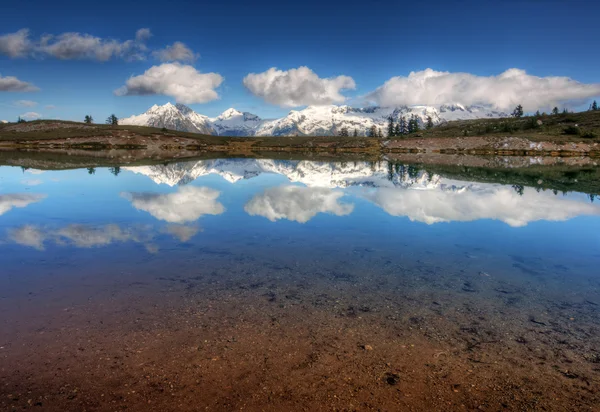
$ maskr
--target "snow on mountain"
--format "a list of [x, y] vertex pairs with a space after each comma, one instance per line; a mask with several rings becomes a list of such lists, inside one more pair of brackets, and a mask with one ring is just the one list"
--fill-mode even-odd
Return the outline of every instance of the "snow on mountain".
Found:
[[390, 115], [397, 123], [403, 116], [407, 121], [413, 115], [423, 127], [430, 116], [434, 125], [449, 121], [482, 118], [490, 118], [507, 117], [506, 113], [500, 112], [484, 106], [466, 106], [456, 103], [437, 106], [404, 106], [391, 108], [378, 107], [355, 108], [348, 106], [310, 106], [300, 111], [292, 110], [286, 116], [278, 119], [264, 120], [253, 114], [230, 108], [214, 119], [196, 113], [188, 107], [180, 104], [174, 105], [168, 103], [163, 106], [152, 106], [146, 113], [119, 120], [120, 124], [143, 125], [198, 133], [233, 136], [246, 136], [337, 135], [342, 128], [347, 128], [352, 135], [356, 129], [358, 136], [365, 136], [373, 125], [379, 128], [385, 136]]
[[217, 117], [209, 120], [211, 120], [214, 134], [218, 135], [237, 136], [253, 136], [256, 130], [263, 121], [257, 116], [247, 112], [241, 112], [234, 109], [230, 108]]
[[170, 103], [161, 106], [155, 105], [143, 114], [127, 118], [119, 119], [119, 124], [130, 125], [147, 126], [189, 132], [208, 134], [213, 134], [212, 125], [210, 119], [206, 116], [198, 114], [188, 107], [181, 104], [174, 105]]

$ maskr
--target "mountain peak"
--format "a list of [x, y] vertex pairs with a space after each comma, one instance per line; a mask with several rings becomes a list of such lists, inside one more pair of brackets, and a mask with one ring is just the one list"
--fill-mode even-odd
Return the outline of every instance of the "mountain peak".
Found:
[[221, 119], [228, 119], [235, 116], [241, 116], [244, 114], [243, 113], [233, 108], [228, 108], [230, 109], [225, 110], [222, 114], [218, 116]]

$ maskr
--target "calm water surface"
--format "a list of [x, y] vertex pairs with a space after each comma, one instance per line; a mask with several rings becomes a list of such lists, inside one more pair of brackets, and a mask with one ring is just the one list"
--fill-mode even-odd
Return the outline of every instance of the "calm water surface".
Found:
[[600, 203], [586, 193], [559, 193], [538, 188], [452, 179], [411, 166], [361, 162], [329, 162], [222, 159], [149, 166], [53, 171], [0, 167], [0, 360], [0, 406], [5, 410], [37, 407], [41, 410], [365, 410], [537, 410], [598, 410], [600, 383]]

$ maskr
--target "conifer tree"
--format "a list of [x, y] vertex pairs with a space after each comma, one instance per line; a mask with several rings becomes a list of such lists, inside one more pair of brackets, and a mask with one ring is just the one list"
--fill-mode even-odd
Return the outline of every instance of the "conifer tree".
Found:
[[343, 137], [347, 137], [349, 136], [349, 132], [347, 128], [348, 127], [342, 127], [339, 133], [339, 136]]
[[400, 129], [400, 122], [399, 122], [395, 124], [394, 135], [395, 136], [401, 136], [402, 134], [401, 130]]
[[93, 123], [93, 117], [90, 115], [86, 115], [84, 119], [84, 123], [89, 124]]
[[426, 127], [427, 129], [431, 129], [433, 126], [433, 122], [431, 116], [427, 116], [427, 122]]
[[109, 169], [110, 173], [114, 175], [115, 177], [119, 175], [121, 171], [119, 166], [115, 166], [117, 167], [110, 167]]
[[358, 133], [357, 128], [354, 128], [353, 136], [356, 137], [358, 136]]
[[552, 115], [557, 115], [559, 114], [559, 110], [558, 107], [554, 107], [552, 110]]
[[377, 127], [374, 125], [372, 125], [368, 133], [368, 137], [377, 137]]
[[107, 118], [106, 123], [106, 124], [113, 125], [118, 125], [118, 118], [113, 114], [112, 114]]
[[408, 131], [408, 127], [406, 119], [403, 115], [401, 118], [400, 125], [401, 132], [402, 134], [406, 134], [410, 131]]
[[596, 100], [594, 100], [591, 106], [591, 109], [594, 111], [599, 110], [598, 104], [597, 104]]
[[377, 137], [382, 138], [383, 136], [381, 128], [378, 128], [378, 132]]
[[392, 116], [391, 115], [388, 119], [388, 137], [390, 137], [394, 136], [394, 121]]
[[521, 104], [519, 104], [514, 110], [512, 113], [512, 116], [516, 118], [519, 118], [523, 116], [523, 108]]

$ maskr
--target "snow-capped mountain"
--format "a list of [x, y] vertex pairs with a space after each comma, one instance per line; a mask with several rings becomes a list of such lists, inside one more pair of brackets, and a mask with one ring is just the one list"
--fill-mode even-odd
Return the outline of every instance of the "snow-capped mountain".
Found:
[[219, 135], [236, 136], [251, 136], [255, 134], [255, 130], [259, 127], [262, 122], [262, 119], [255, 115], [248, 112], [240, 112], [232, 108], [230, 108], [217, 117], [211, 120], [213, 129], [214, 130], [213, 134]]
[[212, 123], [210, 119], [206, 116], [198, 114], [188, 107], [181, 104], [174, 105], [170, 103], [161, 106], [155, 105], [143, 114], [127, 118], [119, 119], [119, 124], [130, 125], [145, 126], [205, 134], [213, 134]]
[[253, 114], [246, 112], [241, 112], [231, 108], [214, 118], [198, 114], [188, 107], [180, 104], [174, 105], [168, 103], [163, 106], [153, 106], [146, 113], [119, 120], [120, 124], [129, 125], [141, 125], [208, 134], [234, 136], [276, 136], [303, 135], [322, 136], [339, 134], [342, 128], [347, 128], [350, 134], [356, 133], [360, 136], [366, 136], [372, 126], [379, 128], [385, 136], [390, 115], [397, 122], [403, 117], [407, 120], [412, 116], [416, 117], [422, 127], [430, 116], [434, 125], [454, 120], [507, 117], [506, 113], [500, 112], [484, 106], [464, 106], [458, 103], [435, 106], [368, 107], [364, 108], [355, 108], [348, 106], [310, 106], [300, 111], [292, 110], [286, 116], [278, 119], [264, 120]]

